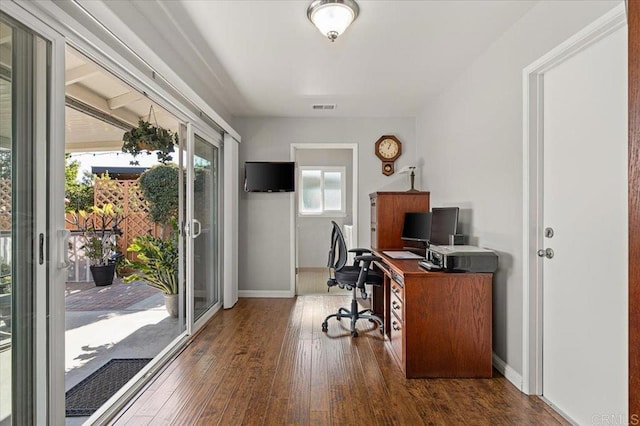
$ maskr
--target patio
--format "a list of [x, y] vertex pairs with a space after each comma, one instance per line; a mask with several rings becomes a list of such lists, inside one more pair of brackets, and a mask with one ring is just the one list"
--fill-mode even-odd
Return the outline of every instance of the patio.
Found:
[[[112, 359], [121, 358], [153, 358], [171, 342], [183, 330], [178, 318], [171, 318], [165, 308], [163, 294], [140, 281], [127, 284], [116, 278], [111, 286], [97, 287], [91, 282], [70, 282], [66, 283], [65, 387], [67, 391]], [[75, 418], [79, 421], [84, 418]]]

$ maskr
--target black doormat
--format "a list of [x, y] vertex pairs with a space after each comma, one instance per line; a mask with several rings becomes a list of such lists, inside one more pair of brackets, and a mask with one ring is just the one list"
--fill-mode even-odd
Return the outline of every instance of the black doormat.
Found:
[[131, 359], [112, 359], [72, 388], [66, 392], [66, 417], [90, 416], [119, 390], [149, 362], [152, 358], [133, 358]]

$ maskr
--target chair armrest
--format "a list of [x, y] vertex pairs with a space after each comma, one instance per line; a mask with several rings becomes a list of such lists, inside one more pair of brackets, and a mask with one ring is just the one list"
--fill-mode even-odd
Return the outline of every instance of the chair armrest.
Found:
[[363, 254], [364, 253], [371, 253], [371, 250], [370, 250], [366, 248], [354, 248], [349, 250], [348, 251], [348, 252], [357, 254], [356, 255], [353, 264], [354, 267], [358, 267], [361, 259], [359, 259]]
[[370, 263], [376, 261], [382, 261], [382, 259], [380, 257], [371, 255], [360, 255], [362, 256], [357, 256], [353, 259], [358, 262], [363, 261]]
[[347, 251], [351, 253], [355, 253], [358, 255], [362, 254], [363, 253], [371, 253], [371, 250], [366, 248], [354, 248]]
[[357, 288], [364, 289], [364, 285], [367, 279], [368, 274], [371, 268], [371, 264], [375, 261], [382, 261], [381, 257], [369, 255], [365, 255], [361, 256], [355, 256], [355, 263], [360, 263], [360, 272], [357, 281], [355, 285]]

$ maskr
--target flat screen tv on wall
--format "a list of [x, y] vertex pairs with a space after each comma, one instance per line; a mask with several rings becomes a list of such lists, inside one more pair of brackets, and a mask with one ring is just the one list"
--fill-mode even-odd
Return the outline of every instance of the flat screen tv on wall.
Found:
[[244, 188], [246, 192], [293, 192], [295, 189], [295, 162], [245, 162], [245, 171]]

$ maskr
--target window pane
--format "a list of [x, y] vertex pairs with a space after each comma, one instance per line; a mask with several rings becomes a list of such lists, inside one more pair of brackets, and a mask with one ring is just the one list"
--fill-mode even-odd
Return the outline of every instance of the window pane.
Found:
[[302, 170], [302, 202], [301, 211], [307, 213], [318, 213], [322, 212], [321, 185], [321, 172], [318, 170]]
[[342, 211], [342, 176], [341, 172], [325, 172], [324, 177], [324, 183], [325, 187], [324, 198], [325, 210], [330, 211]]
[[201, 222], [201, 234], [194, 242], [194, 256], [193, 260], [194, 278], [194, 291], [192, 298], [195, 321], [203, 315], [214, 305], [218, 302], [218, 267], [217, 263], [218, 255], [218, 214], [218, 149], [196, 134], [194, 144], [195, 151], [193, 157], [195, 177], [193, 184], [194, 202], [194, 217]]
[[[0, 20], [0, 33], [6, 38], [0, 50], [0, 60], [6, 73], [0, 76], [0, 212], [0, 425], [12, 424], [12, 398], [17, 397], [12, 388], [12, 375], [16, 370], [12, 365], [12, 329], [12, 323], [14, 315], [12, 311], [12, 282], [17, 285], [12, 279], [12, 265], [24, 267], [23, 262], [17, 259], [13, 259], [12, 242], [13, 237], [27, 236], [30, 229], [24, 221], [24, 232], [17, 228], [13, 228], [12, 207], [15, 203], [12, 193], [12, 170], [12, 144], [15, 101], [12, 97], [13, 92], [11, 76], [12, 66], [12, 52], [18, 48], [12, 42], [13, 28]], [[26, 55], [27, 53], [19, 50], [17, 54]], [[20, 163], [21, 167], [26, 167], [26, 163]], [[27, 338], [21, 338], [24, 343]], [[20, 395], [26, 399], [27, 395]]]

